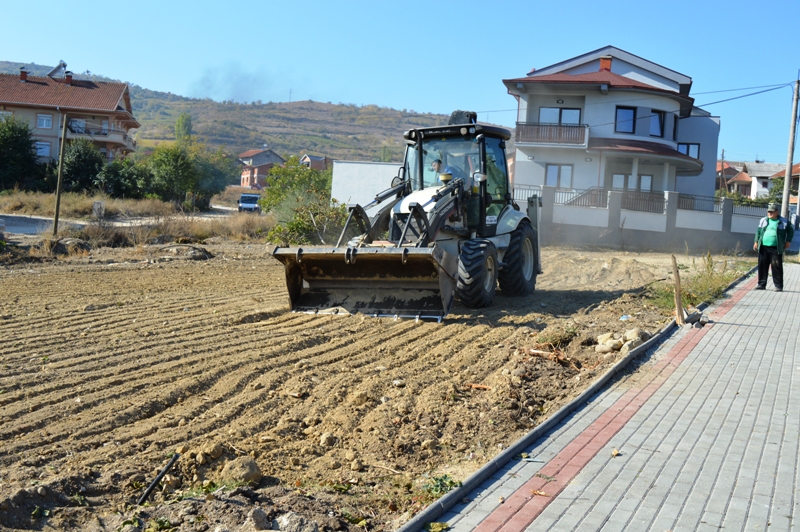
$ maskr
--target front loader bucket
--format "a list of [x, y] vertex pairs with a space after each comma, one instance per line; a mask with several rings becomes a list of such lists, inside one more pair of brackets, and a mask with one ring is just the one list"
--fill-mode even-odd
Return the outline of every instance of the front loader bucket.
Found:
[[328, 248], [276, 248], [272, 255], [284, 264], [292, 311], [314, 313], [362, 313], [378, 317], [396, 317], [441, 320], [449, 311], [454, 300], [457, 258], [436, 246], [429, 248], [398, 247]]

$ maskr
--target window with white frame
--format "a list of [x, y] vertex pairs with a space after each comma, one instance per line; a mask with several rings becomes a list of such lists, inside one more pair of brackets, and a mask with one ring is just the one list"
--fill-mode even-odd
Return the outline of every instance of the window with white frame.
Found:
[[659, 110], [651, 109], [650, 124], [650, 136], [659, 137], [664, 137], [665, 112]]
[[615, 132], [622, 133], [628, 133], [632, 134], [635, 133], [636, 108], [630, 107], [616, 107], [615, 128]]
[[545, 185], [560, 188], [571, 188], [572, 186], [571, 182], [573, 167], [572, 165], [556, 165], [548, 164], [546, 167], [546, 174]]
[[52, 129], [52, 114], [37, 114], [37, 128], [42, 129]]
[[699, 159], [699, 143], [678, 143], [677, 148], [680, 153], [687, 155], [696, 159]]
[[35, 148], [37, 157], [50, 157], [51, 153], [51, 144], [48, 142], [35, 142]]

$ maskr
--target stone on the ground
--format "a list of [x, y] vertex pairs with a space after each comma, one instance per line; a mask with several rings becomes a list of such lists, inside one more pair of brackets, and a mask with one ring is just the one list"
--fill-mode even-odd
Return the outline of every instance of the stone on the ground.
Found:
[[621, 349], [624, 342], [620, 339], [614, 339], [606, 342], [604, 345], [611, 347], [614, 350], [619, 350]]
[[289, 512], [275, 519], [272, 524], [272, 528], [275, 530], [280, 530], [286, 532], [319, 532], [318, 524], [314, 521], [308, 520], [301, 516], [293, 512]]
[[331, 447], [335, 444], [336, 438], [330, 433], [325, 433], [321, 434], [320, 441], [320, 445], [324, 447]]
[[353, 404], [357, 406], [363, 405], [369, 401], [369, 397], [367, 393], [363, 391], [358, 391], [352, 395], [350, 399]]
[[635, 338], [625, 342], [620, 350], [621, 354], [625, 355], [643, 343], [640, 338]]
[[262, 509], [257, 507], [250, 510], [245, 521], [240, 528], [240, 532], [246, 532], [266, 530], [270, 530], [272, 523], [268, 518], [266, 512]]
[[597, 343], [600, 344], [604, 344], [613, 339], [614, 333], [610, 332], [609, 333], [605, 333], [597, 336]]
[[223, 479], [235, 482], [243, 482], [254, 486], [259, 484], [262, 477], [262, 473], [258, 465], [252, 457], [248, 456], [241, 456], [226, 463], [222, 473]]
[[599, 344], [595, 346], [595, 351], [598, 353], [609, 353], [614, 351], [614, 350], [611, 346], [604, 344]]
[[356, 459], [351, 462], [350, 466], [350, 470], [352, 471], [356, 471], [357, 472], [362, 470], [364, 466], [363, 465], [361, 461], [357, 459]]
[[223, 447], [218, 443], [210, 443], [203, 448], [203, 453], [209, 456], [213, 459], [219, 458], [223, 453]]

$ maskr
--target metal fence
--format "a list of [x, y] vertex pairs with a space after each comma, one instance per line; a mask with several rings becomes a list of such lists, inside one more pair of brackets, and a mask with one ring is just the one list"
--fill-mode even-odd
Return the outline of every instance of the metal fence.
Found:
[[741, 205], [733, 204], [733, 214], [757, 217], [762, 217], [766, 216], [766, 206], [761, 206]]
[[521, 201], [526, 202], [528, 198], [534, 195], [541, 197], [541, 187], [536, 185], [513, 185], [512, 190], [512, 196], [515, 201]]
[[585, 207], [598, 207], [607, 208], [608, 192], [598, 187], [582, 190], [576, 189], [556, 189], [554, 204], [559, 205], [563, 205]]
[[622, 209], [636, 211], [656, 213], [664, 213], [666, 204], [665, 196], [664, 192], [623, 191], [622, 200]]
[[722, 209], [722, 198], [711, 196], [700, 196], [685, 194], [679, 194], [678, 199], [678, 209], [685, 210], [720, 213]]

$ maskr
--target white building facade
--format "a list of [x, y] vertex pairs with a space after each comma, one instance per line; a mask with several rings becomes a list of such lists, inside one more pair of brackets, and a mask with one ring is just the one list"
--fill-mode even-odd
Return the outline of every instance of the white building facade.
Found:
[[714, 196], [720, 119], [694, 106], [694, 99], [689, 96], [692, 82], [689, 77], [614, 47], [607, 47], [528, 73], [526, 77], [503, 80], [507, 90], [519, 101], [515, 142], [514, 185], [554, 186], [559, 189], [586, 190], [599, 197], [603, 191], [618, 190], [647, 194], [674, 191], [697, 196]]

